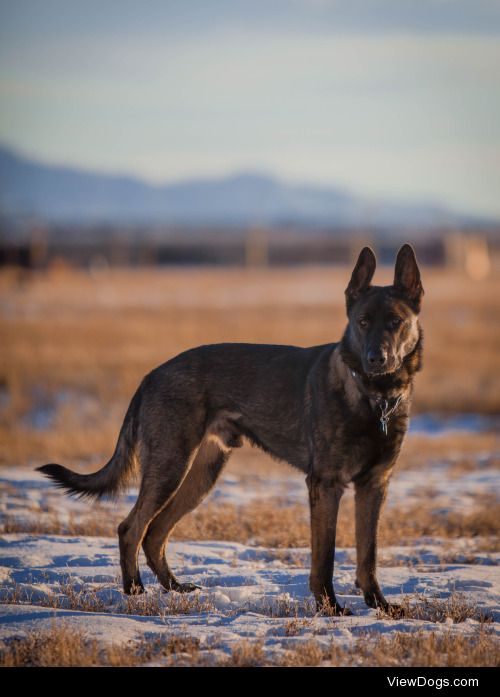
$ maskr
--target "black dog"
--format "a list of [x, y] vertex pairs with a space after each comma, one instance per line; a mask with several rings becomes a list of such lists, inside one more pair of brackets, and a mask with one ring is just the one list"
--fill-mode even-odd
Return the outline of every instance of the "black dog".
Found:
[[96, 497], [121, 491], [138, 468], [143, 473], [137, 503], [118, 529], [124, 592], [143, 592], [138, 565], [138, 553], [141, 542], [149, 565], [165, 589], [189, 593], [196, 585], [178, 582], [164, 558], [168, 537], [178, 520], [195, 508], [212, 488], [233, 448], [241, 445], [243, 436], [275, 457], [288, 462], [306, 474], [311, 512], [312, 544], [310, 587], [320, 607], [327, 601], [337, 615], [345, 611], [337, 602], [332, 584], [337, 514], [343, 490], [354, 481], [356, 504], [357, 582], [369, 607], [389, 608], [376, 578], [377, 526], [388, 483], [407, 429], [413, 376], [421, 368], [422, 336], [418, 318], [423, 291], [414, 252], [408, 244], [398, 252], [393, 286], [371, 286], [376, 263], [372, 250], [362, 249], [345, 294], [349, 322], [341, 342], [308, 348], [275, 345], [225, 344], [203, 346], [184, 352], [148, 374], [131, 400], [112, 459], [98, 472], [81, 476], [57, 464], [45, 465], [39, 469], [72, 494]]

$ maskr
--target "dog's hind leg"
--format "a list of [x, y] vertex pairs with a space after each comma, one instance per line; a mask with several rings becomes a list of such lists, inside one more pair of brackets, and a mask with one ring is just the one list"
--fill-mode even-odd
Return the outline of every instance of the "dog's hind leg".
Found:
[[187, 475], [175, 495], [154, 519], [148, 529], [143, 542], [143, 548], [148, 564], [166, 590], [175, 590], [179, 592], [189, 592], [194, 590], [198, 587], [189, 583], [181, 583], [177, 580], [169, 567], [165, 555], [165, 549], [169, 536], [177, 522], [185, 515], [197, 507], [213, 487], [224, 465], [228, 460], [231, 450], [215, 439], [205, 438], [202, 442], [191, 467]]
[[168, 503], [185, 478], [198, 450], [198, 445], [188, 445], [181, 436], [175, 445], [170, 438], [169, 450], [173, 455], [166, 455], [163, 449], [156, 444], [154, 449], [141, 445], [141, 460], [144, 472], [137, 501], [130, 513], [118, 527], [120, 557], [123, 579], [123, 587], [126, 594], [140, 593], [144, 591], [138, 567], [138, 552], [149, 525]]

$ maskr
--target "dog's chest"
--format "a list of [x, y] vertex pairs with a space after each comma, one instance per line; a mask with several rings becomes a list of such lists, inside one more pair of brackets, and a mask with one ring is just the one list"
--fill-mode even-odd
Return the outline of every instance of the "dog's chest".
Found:
[[407, 419], [404, 415], [390, 419], [386, 424], [382, 424], [377, 414], [369, 413], [364, 418], [360, 416], [352, 420], [344, 419], [334, 430], [329, 459], [342, 482], [346, 484], [375, 468], [380, 472], [385, 462], [388, 468], [392, 466], [398, 455], [407, 427]]

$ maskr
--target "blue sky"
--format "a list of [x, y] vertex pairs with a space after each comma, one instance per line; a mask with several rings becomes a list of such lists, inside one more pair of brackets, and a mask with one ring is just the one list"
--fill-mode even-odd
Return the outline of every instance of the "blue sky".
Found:
[[132, 173], [157, 182], [224, 174], [240, 170], [261, 170], [295, 180], [341, 185], [363, 194], [413, 199], [423, 197], [443, 201], [462, 211], [500, 215], [500, 1], [468, 0], [274, 0], [246, 2], [213, 0], [155, 1], [0, 0], [0, 141], [46, 161], [83, 166], [102, 171]]

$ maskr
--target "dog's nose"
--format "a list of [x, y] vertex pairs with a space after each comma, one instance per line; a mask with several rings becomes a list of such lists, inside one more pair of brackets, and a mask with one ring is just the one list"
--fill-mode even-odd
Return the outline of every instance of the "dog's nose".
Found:
[[371, 366], [376, 367], [380, 367], [384, 366], [387, 360], [387, 352], [382, 348], [377, 349], [369, 349], [367, 356], [368, 362]]

